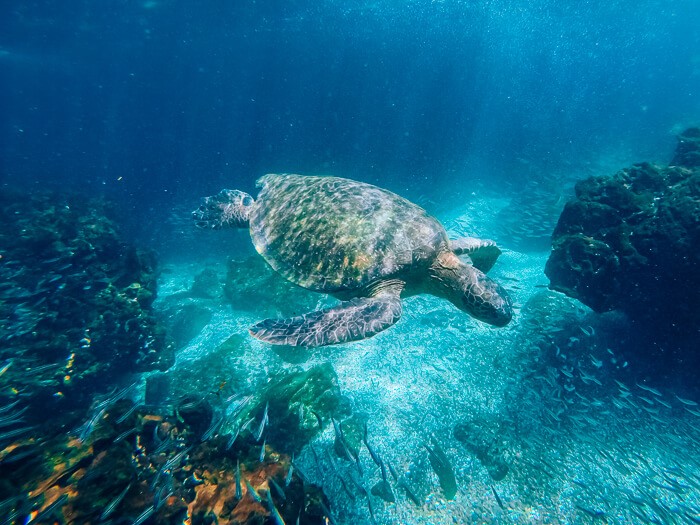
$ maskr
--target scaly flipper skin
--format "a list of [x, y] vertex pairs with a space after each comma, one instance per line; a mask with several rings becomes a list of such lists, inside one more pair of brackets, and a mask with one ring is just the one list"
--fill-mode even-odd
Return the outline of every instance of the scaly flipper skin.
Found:
[[262, 341], [275, 345], [315, 347], [349, 342], [368, 338], [390, 327], [400, 319], [402, 311], [401, 299], [398, 293], [389, 290], [374, 297], [364, 297], [342, 302], [336, 306], [285, 319], [267, 319], [249, 328], [251, 335]]
[[494, 241], [487, 239], [481, 239], [470, 237], [465, 237], [454, 240], [450, 240], [450, 249], [457, 255], [468, 255], [472, 262], [473, 266], [485, 273], [491, 269], [502, 252], [497, 246]]

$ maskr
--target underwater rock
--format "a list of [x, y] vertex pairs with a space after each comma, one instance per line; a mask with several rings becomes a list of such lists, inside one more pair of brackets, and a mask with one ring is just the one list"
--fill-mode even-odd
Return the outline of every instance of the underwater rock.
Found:
[[681, 135], [678, 149], [672, 166], [662, 167], [644, 163], [635, 165], [611, 176], [590, 178], [576, 184], [576, 199], [566, 204], [553, 235], [553, 250], [544, 270], [551, 282], [550, 287], [582, 302], [599, 313], [617, 309], [624, 312], [640, 327], [651, 327], [658, 333], [694, 333], [700, 326], [700, 296], [696, 293], [700, 282], [700, 252], [697, 248], [700, 244], [700, 170], [697, 164], [700, 131], [693, 129]]
[[222, 286], [218, 274], [214, 268], [206, 268], [195, 276], [190, 291], [191, 295], [195, 297], [212, 298], [219, 297], [222, 293]]
[[306, 290], [293, 284], [270, 268], [268, 264], [258, 256], [250, 257], [244, 261], [230, 260], [228, 264], [228, 270], [224, 286], [224, 295], [235, 309], [246, 310], [254, 310], [257, 315], [295, 315], [315, 309], [319, 299], [319, 295]]
[[673, 159], [670, 164], [672, 166], [683, 166], [689, 168], [695, 168], [700, 167], [700, 128], [690, 128], [682, 132], [678, 137], [678, 145]]
[[212, 311], [208, 308], [196, 302], [190, 302], [188, 299], [187, 302], [177, 304], [163, 311], [162, 315], [172, 337], [176, 348], [183, 348], [195, 337], [199, 334], [206, 325], [211, 321], [212, 315]]
[[250, 350], [250, 339], [242, 334], [232, 334], [217, 347], [212, 348], [192, 359], [179, 363], [166, 372], [169, 389], [168, 398], [173, 399], [195, 392], [202, 396], [207, 395], [219, 398], [250, 390], [251, 386], [265, 381], [265, 370], [261, 370], [259, 376], [254, 376], [248, 367], [242, 361]]
[[498, 481], [502, 480], [509, 473], [509, 467], [505, 460], [502, 446], [503, 436], [499, 423], [483, 418], [458, 423], [454, 428], [454, 437], [463, 444], [470, 452], [474, 454], [486, 469], [493, 480]]
[[[95, 394], [106, 390], [107, 386], [126, 381], [135, 373], [167, 368], [174, 362], [174, 349], [163, 327], [156, 319], [152, 307], [156, 294], [157, 260], [152, 252], [139, 250], [123, 241], [104, 201], [79, 195], [47, 194], [13, 194], [4, 190], [0, 192], [0, 244], [3, 248], [0, 260], [0, 363], [12, 363], [1, 378], [8, 387], [0, 395], [0, 405], [22, 397], [29, 408], [24, 417], [26, 423], [40, 425], [35, 431], [44, 437], [52, 435], [51, 426], [59, 430], [74, 424], [93, 400]], [[46, 418], [47, 411], [59, 412], [62, 417]]]

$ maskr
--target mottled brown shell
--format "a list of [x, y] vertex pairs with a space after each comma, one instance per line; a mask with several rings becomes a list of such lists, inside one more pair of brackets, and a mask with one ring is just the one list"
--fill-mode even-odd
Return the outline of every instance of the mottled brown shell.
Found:
[[423, 274], [439, 252], [447, 249], [447, 235], [441, 224], [420, 207], [395, 194], [372, 185], [341, 178], [292, 175], [266, 175], [257, 181], [261, 190], [250, 216], [250, 232], [256, 249], [274, 269], [291, 281], [308, 289], [329, 293], [358, 290], [388, 278], [409, 278], [412, 273]]

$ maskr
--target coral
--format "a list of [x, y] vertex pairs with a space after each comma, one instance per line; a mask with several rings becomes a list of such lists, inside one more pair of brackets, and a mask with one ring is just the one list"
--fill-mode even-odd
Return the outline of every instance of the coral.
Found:
[[306, 370], [279, 373], [262, 392], [256, 403], [251, 403], [250, 411], [242, 414], [240, 418], [244, 420], [251, 415], [262, 414], [267, 403], [269, 419], [272, 423], [266, 431], [266, 435], [268, 442], [292, 451], [299, 450], [321, 431], [322, 427], [329, 422], [331, 417], [339, 418], [350, 413], [350, 402], [340, 394], [337, 376], [330, 363], [324, 363]]
[[[30, 403], [26, 422], [42, 425], [41, 432], [50, 434], [47, 424], [63, 428], [71, 423], [71, 414], [82, 415], [96, 393], [106, 390], [106, 381], [113, 385], [125, 380], [133, 373], [168, 367], [174, 361], [173, 349], [163, 328], [155, 318], [151, 307], [156, 293], [157, 268], [154, 253], [138, 250], [122, 241], [105, 202], [74, 195], [44, 194], [29, 195], [1, 192], [0, 198], [0, 337], [3, 341], [0, 358], [11, 364], [2, 379], [15, 390], [3, 389], [3, 397], [18, 393]], [[45, 418], [46, 410], [60, 411], [62, 418]]]
[[700, 282], [700, 253], [697, 248], [700, 244], [700, 172], [697, 161], [700, 150], [700, 129], [689, 129], [680, 136], [678, 148], [672, 166], [662, 167], [646, 163], [638, 164], [607, 177], [595, 177], [579, 182], [576, 187], [576, 199], [566, 204], [553, 235], [553, 251], [544, 269], [551, 282], [550, 287], [579, 300], [598, 312], [622, 310], [640, 327], [651, 327], [658, 333], [694, 333], [700, 328], [700, 296], [696, 293]]
[[33, 511], [46, 520], [34, 518], [35, 523], [49, 523], [48, 517], [61, 516], [63, 522], [92, 524], [105, 522], [109, 518], [134, 520], [144, 512], [152, 514], [148, 522], [158, 525], [218, 523], [222, 525], [277, 523], [272, 516], [275, 509], [285, 522], [312, 525], [324, 523], [328, 501], [318, 487], [306, 483], [295, 473], [286, 481], [292, 459], [267, 445], [264, 462], [259, 459], [259, 446], [249, 433], [240, 437], [232, 448], [227, 449], [225, 436], [203, 437], [201, 430], [187, 422], [196, 409], [202, 409], [206, 403], [201, 399], [180, 404], [179, 414], [187, 414], [189, 418], [178, 418], [166, 413], [138, 411], [119, 423], [121, 417], [130, 407], [127, 401], [114, 403], [98, 421], [89, 439], [84, 442], [74, 438], [58, 437], [47, 443], [37, 461], [25, 464], [26, 476], [15, 474], [12, 484], [16, 493], [28, 495], [4, 502], [4, 510], [19, 522], [25, 522]]

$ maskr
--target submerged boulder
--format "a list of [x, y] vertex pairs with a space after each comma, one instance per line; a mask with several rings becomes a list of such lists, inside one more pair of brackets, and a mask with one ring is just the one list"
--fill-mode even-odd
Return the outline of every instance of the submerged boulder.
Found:
[[216, 269], [210, 267], [206, 267], [195, 276], [190, 291], [191, 295], [195, 297], [199, 297], [211, 299], [216, 298], [222, 295], [222, 285]]
[[684, 166], [690, 168], [695, 168], [700, 167], [700, 128], [689, 128], [679, 135], [678, 139], [679, 141], [674, 157], [671, 162], [671, 166]]
[[686, 130], [679, 138], [679, 145], [671, 166], [663, 167], [646, 163], [638, 164], [607, 177], [595, 177], [579, 182], [576, 187], [576, 198], [566, 204], [553, 234], [553, 250], [545, 269], [551, 288], [579, 300], [597, 312], [619, 310], [625, 312], [636, 325], [667, 333], [694, 333], [700, 328], [700, 296], [697, 292], [700, 281], [700, 174], [700, 129]]
[[316, 309], [319, 299], [319, 295], [299, 287], [278, 274], [260, 257], [254, 256], [244, 260], [230, 260], [223, 288], [225, 297], [235, 310], [254, 310], [257, 315], [265, 315], [284, 316], [295, 315]]
[[499, 481], [507, 476], [509, 469], [505, 456], [505, 432], [499, 422], [485, 418], [477, 418], [472, 420], [459, 422], [454, 429], [455, 439], [464, 445], [478, 459], [494, 481]]

